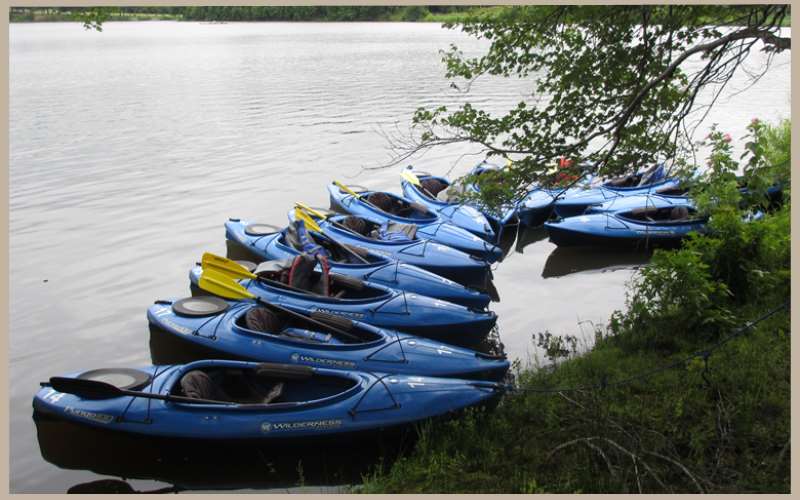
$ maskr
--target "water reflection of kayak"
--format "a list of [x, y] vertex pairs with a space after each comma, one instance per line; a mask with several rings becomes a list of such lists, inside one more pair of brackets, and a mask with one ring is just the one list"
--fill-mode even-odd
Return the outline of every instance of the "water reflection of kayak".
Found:
[[622, 269], [634, 269], [647, 264], [652, 254], [651, 252], [631, 251], [601, 247], [593, 248], [589, 251], [582, 247], [556, 247], [546, 260], [542, 273], [542, 278], [553, 278], [581, 272], [598, 271], [606, 271]]
[[546, 239], [548, 236], [547, 230], [542, 225], [535, 227], [521, 226], [516, 242], [515, 251], [522, 254], [524, 247]]
[[[402, 449], [400, 444], [413, 441], [414, 433], [380, 433], [357, 440], [342, 447], [328, 447], [323, 454], [317, 445], [258, 446], [240, 442], [234, 443], [156, 438], [113, 432], [99, 428], [94, 428], [33, 412], [41, 455], [44, 460], [62, 469], [83, 470], [106, 476], [120, 477], [130, 481], [133, 489], [150, 491], [166, 485], [152, 485], [153, 480], [182, 489], [209, 490], [286, 488], [295, 486], [304, 480], [306, 485], [329, 486], [359, 482], [361, 476], [383, 455], [390, 460]], [[133, 480], [148, 480], [147, 484], [137, 484]], [[80, 491], [90, 486], [73, 485]], [[81, 473], [77, 478], [84, 480], [87, 476]]]

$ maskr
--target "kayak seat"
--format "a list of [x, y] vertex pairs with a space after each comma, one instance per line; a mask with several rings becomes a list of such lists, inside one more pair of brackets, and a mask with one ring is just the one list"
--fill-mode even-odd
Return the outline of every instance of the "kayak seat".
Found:
[[346, 216], [341, 222], [342, 225], [351, 230], [363, 236], [367, 236], [370, 230], [368, 221], [364, 219], [354, 216]]
[[420, 180], [421, 185], [424, 190], [423, 194], [425, 191], [434, 197], [437, 197], [439, 193], [447, 188], [448, 186], [447, 184], [437, 179], [433, 178], [428, 178]]
[[367, 201], [371, 204], [383, 211], [390, 213], [394, 213], [393, 209], [394, 207], [393, 199], [385, 193], [379, 192], [373, 192], [367, 196]]
[[311, 292], [326, 296], [330, 295], [330, 291], [329, 268], [326, 259], [320, 259], [323, 271], [321, 274], [314, 271], [318, 259], [306, 254], [296, 256], [288, 273], [288, 285], [294, 288]]
[[245, 315], [245, 325], [248, 329], [260, 332], [271, 333], [276, 333], [283, 330], [287, 322], [277, 314], [264, 307], [254, 307], [247, 311]]
[[223, 393], [215, 383], [211, 380], [210, 376], [203, 371], [199, 370], [192, 370], [184, 375], [180, 381], [181, 392], [187, 397], [197, 399], [205, 399], [219, 401], [230, 401], [229, 395]]
[[402, 199], [393, 197], [386, 193], [380, 192], [375, 192], [368, 195], [367, 200], [374, 206], [387, 213], [403, 217], [408, 217], [413, 215], [415, 210], [425, 215], [428, 212], [425, 206], [415, 203], [409, 203]]
[[677, 206], [672, 209], [670, 213], [670, 220], [675, 221], [685, 220], [689, 218], [689, 212], [687, 208], [683, 206]]
[[197, 399], [231, 402], [243, 404], [269, 404], [277, 401], [283, 393], [284, 382], [278, 382], [266, 387], [261, 381], [257, 380], [257, 375], [251, 370], [233, 370], [221, 369], [207, 373], [202, 370], [193, 370], [185, 374], [180, 381], [181, 392], [187, 397]]

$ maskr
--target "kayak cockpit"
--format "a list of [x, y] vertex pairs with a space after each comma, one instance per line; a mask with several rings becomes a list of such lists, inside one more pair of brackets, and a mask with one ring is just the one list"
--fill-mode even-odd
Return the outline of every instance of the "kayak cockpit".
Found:
[[424, 177], [420, 177], [420, 187], [414, 186], [421, 196], [433, 203], [441, 205], [447, 205], [455, 200], [451, 200], [448, 191], [450, 184], [447, 180], [431, 176]]
[[657, 164], [644, 171], [618, 177], [610, 179], [603, 184], [604, 187], [617, 188], [639, 188], [664, 181], [665, 173], [664, 168], [662, 164]]
[[383, 243], [407, 243], [414, 242], [419, 240], [416, 235], [418, 227], [414, 224], [405, 224], [389, 221], [382, 224], [376, 223], [364, 218], [356, 216], [349, 215], [343, 217], [336, 222], [345, 228], [350, 232], [365, 239]]
[[[312, 296], [314, 300], [331, 301], [366, 301], [387, 299], [392, 296], [392, 292], [386, 289], [372, 286], [359, 279], [335, 273], [326, 274], [315, 269], [316, 261], [305, 258], [301, 255], [295, 258], [294, 262], [288, 269], [285, 262], [271, 261], [265, 262], [257, 268], [255, 272], [262, 280], [257, 280], [257, 286], [280, 289], [284, 293], [302, 296]], [[331, 278], [326, 281], [326, 275]]]
[[688, 193], [688, 189], [675, 186], [668, 186], [655, 191], [655, 194], [662, 196], [676, 197], [680, 197], [684, 196]]
[[[335, 328], [328, 328], [316, 323], [312, 324], [308, 321], [301, 320], [296, 317], [283, 312], [273, 311], [264, 307], [252, 307], [238, 315], [234, 320], [234, 324], [237, 329], [251, 335], [272, 337], [292, 342], [311, 345], [315, 347], [345, 345], [358, 345], [372, 343], [382, 340], [381, 336], [374, 332], [361, 328], [354, 328], [354, 324], [345, 318], [326, 318], [325, 322], [336, 321]], [[338, 330], [344, 330], [351, 336], [344, 336]]]
[[641, 224], [676, 225], [680, 225], [700, 223], [704, 222], [705, 218], [698, 213], [694, 207], [680, 206], [652, 207], [643, 207], [619, 213], [618, 217], [633, 222]]
[[366, 196], [366, 200], [373, 208], [397, 218], [405, 219], [411, 222], [417, 222], [426, 223], [435, 222], [438, 218], [435, 214], [431, 213], [426, 207], [417, 203], [411, 202], [391, 193], [383, 192], [371, 192]]
[[[389, 261], [386, 258], [369, 252], [358, 247], [349, 246], [350, 252], [328, 237], [323, 234], [312, 231], [308, 231], [308, 236], [312, 243], [322, 247], [327, 253], [331, 261], [339, 264], [348, 265], [364, 265], [383, 264]], [[304, 252], [303, 246], [295, 231], [293, 225], [290, 225], [278, 238], [278, 243], [295, 250], [301, 253]], [[354, 253], [367, 261], [366, 263], [356, 257]]]
[[[343, 396], [358, 385], [358, 379], [343, 372], [341, 375], [317, 374], [311, 367], [265, 363], [264, 364], [218, 363], [210, 364], [194, 363], [183, 368], [170, 389], [170, 395], [197, 400], [197, 405], [220, 404], [230, 405], [239, 408], [287, 408], [298, 407]], [[179, 404], [196, 404], [183, 398]]]

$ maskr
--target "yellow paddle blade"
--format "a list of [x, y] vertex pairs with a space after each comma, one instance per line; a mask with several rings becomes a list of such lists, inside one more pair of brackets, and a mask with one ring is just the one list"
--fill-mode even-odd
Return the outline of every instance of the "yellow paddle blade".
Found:
[[295, 216], [297, 220], [302, 220], [305, 224], [307, 228], [318, 232], [322, 232], [322, 230], [319, 226], [306, 212], [302, 211], [299, 207], [295, 207]]
[[204, 269], [199, 279], [198, 284], [200, 288], [213, 294], [225, 298], [238, 300], [255, 298], [255, 296], [248, 291], [241, 285], [228, 276], [220, 272], [213, 269]]
[[415, 174], [408, 170], [404, 170], [401, 174], [402, 177], [406, 180], [413, 185], [417, 186], [421, 186], [421, 183], [419, 179]]
[[360, 198], [360, 195], [359, 195], [348, 187], [340, 182], [334, 179], [333, 183], [343, 191], [347, 193], [352, 195], [357, 198]]
[[506, 168], [510, 167], [511, 166], [513, 162], [510, 158], [506, 157]]
[[202, 255], [201, 265], [204, 271], [212, 270], [229, 277], [240, 279], [254, 279], [258, 277], [236, 262], [232, 260], [207, 252]]
[[327, 215], [317, 210], [316, 210], [305, 204], [300, 202], [295, 202], [295, 207], [301, 209], [310, 214], [320, 218], [320, 219], [325, 220], [327, 217]]

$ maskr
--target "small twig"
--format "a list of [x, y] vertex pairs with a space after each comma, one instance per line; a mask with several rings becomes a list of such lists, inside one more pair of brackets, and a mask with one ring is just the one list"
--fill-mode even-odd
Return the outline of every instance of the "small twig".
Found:
[[[640, 480], [639, 470], [637, 465], [638, 457], [637, 455], [623, 447], [614, 441], [608, 438], [601, 438], [620, 450], [621, 451], [629, 455], [632, 460], [639, 493], [642, 493], [642, 488]], [[642, 462], [645, 467], [649, 469], [644, 462]]]
[[791, 442], [791, 439], [789, 439], [782, 448], [777, 458], [776, 465], [779, 466], [783, 461], [783, 459], [790, 446]]
[[684, 465], [677, 461], [668, 457], [652, 451], [642, 450], [646, 453], [657, 457], [672, 463], [680, 468], [694, 483], [697, 488], [699, 493], [703, 494], [706, 493], [696, 478], [690, 472]]

